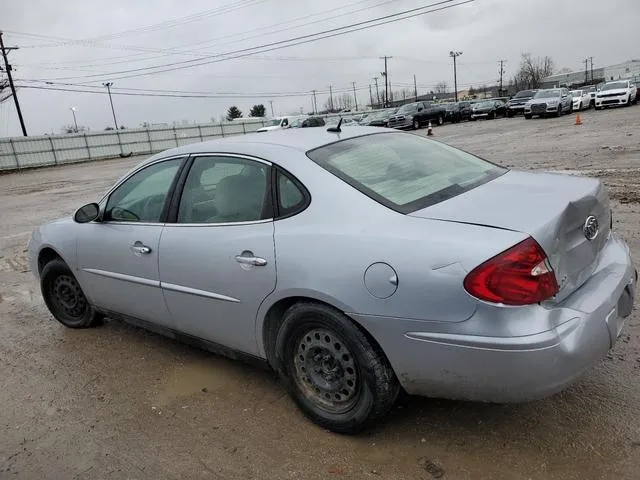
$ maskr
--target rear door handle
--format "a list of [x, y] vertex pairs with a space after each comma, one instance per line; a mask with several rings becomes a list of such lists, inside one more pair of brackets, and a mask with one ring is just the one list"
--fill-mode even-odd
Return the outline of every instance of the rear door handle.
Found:
[[236, 261], [241, 264], [245, 265], [262, 266], [267, 266], [267, 260], [263, 258], [254, 256], [250, 253], [248, 254], [243, 251], [243, 254], [235, 256]]

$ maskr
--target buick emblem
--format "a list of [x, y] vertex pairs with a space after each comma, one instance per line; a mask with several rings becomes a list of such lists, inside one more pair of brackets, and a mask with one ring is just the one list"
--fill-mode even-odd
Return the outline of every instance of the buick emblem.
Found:
[[583, 232], [586, 239], [590, 241], [594, 240], [597, 236], [599, 232], [599, 226], [598, 221], [596, 217], [591, 215], [586, 218], [583, 228]]

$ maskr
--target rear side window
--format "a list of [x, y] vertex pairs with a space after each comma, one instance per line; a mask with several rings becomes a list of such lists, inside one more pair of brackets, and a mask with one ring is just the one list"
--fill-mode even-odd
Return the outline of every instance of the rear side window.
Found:
[[500, 176], [507, 170], [465, 152], [420, 136], [403, 133], [384, 133], [363, 136], [341, 141], [315, 149], [306, 153], [312, 160], [366, 195], [386, 206], [402, 213], [410, 213], [456, 196]]
[[305, 193], [304, 188], [298, 182], [288, 175], [277, 169], [277, 185], [278, 207], [278, 217], [286, 217], [298, 213], [306, 208], [308, 204], [308, 197]]

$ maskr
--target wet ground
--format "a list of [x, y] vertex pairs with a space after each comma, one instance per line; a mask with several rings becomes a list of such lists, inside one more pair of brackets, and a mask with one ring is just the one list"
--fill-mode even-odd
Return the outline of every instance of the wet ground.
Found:
[[[227, 360], [112, 320], [98, 329], [71, 331], [54, 322], [42, 302], [36, 281], [27, 270], [25, 243], [33, 226], [71, 212], [78, 206], [94, 199], [140, 158], [52, 168], [0, 176], [0, 478], [39, 479], [414, 479], [640, 479], [640, 315], [634, 310], [614, 351], [574, 386], [550, 399], [522, 405], [489, 405], [417, 398], [402, 401], [380, 425], [358, 436], [348, 437], [328, 433], [305, 420], [270, 373]], [[511, 167], [568, 171], [601, 177], [610, 188], [614, 203], [615, 229], [630, 245], [636, 265], [640, 263], [640, 106], [613, 111], [582, 113], [583, 126], [574, 126], [575, 116], [541, 120], [509, 119], [450, 125], [434, 129], [436, 138]]]

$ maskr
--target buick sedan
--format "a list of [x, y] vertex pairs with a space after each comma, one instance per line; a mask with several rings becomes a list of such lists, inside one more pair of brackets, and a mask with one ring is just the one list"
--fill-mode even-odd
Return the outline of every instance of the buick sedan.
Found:
[[275, 370], [297, 405], [312, 421], [335, 432], [354, 433], [388, 413], [400, 391], [425, 396], [496, 402], [528, 401], [561, 391], [608, 354], [632, 309], [637, 275], [625, 243], [613, 234], [608, 194], [598, 179], [510, 170], [423, 136], [370, 127], [352, 127], [342, 131], [338, 128], [293, 129], [228, 138], [180, 147], [152, 156], [122, 177], [101, 199], [78, 209], [74, 215], [37, 227], [29, 242], [30, 263], [52, 316], [69, 328], [97, 326], [105, 316], [130, 322], [222, 354], [263, 362]]

